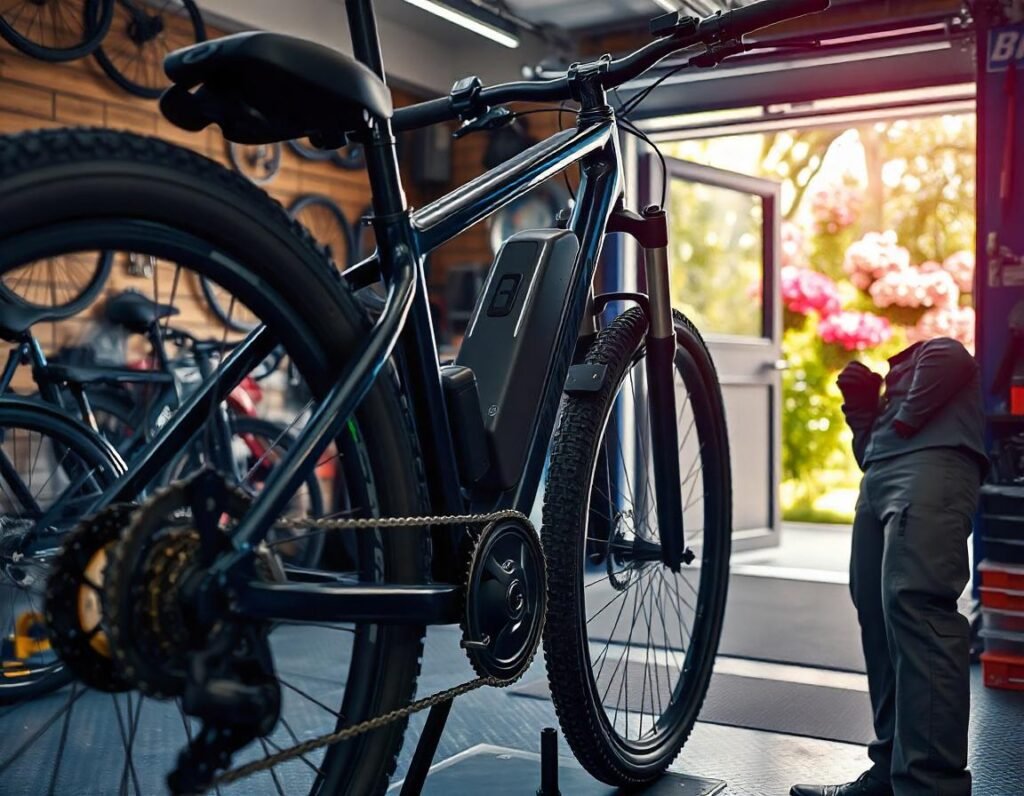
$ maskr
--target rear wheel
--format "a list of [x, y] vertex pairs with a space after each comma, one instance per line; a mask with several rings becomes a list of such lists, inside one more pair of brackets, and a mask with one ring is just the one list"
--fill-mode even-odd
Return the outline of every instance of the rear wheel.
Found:
[[689, 736], [704, 698], [718, 646], [726, 595], [731, 526], [729, 460], [722, 399], [711, 359], [695, 328], [681, 315], [675, 315], [677, 420], [679, 427], [681, 485], [675, 497], [684, 505], [685, 545], [693, 558], [676, 574], [661, 564], [651, 449], [651, 427], [644, 383], [645, 316], [637, 308], [621, 315], [598, 336], [585, 362], [607, 366], [604, 384], [598, 392], [567, 396], [553, 444], [543, 512], [543, 544], [548, 563], [549, 616], [543, 641], [551, 692], [564, 734], [578, 760], [595, 777], [610, 784], [626, 786], [654, 779], [671, 763]]
[[[0, 138], [0, 275], [24, 263], [78, 251], [130, 251], [154, 257], [150, 298], [182, 308], [181, 327], [198, 338], [209, 336], [196, 279], [206, 279], [231, 295], [224, 312], [245, 310], [264, 323], [289, 356], [305, 396], [297, 402], [282, 394], [272, 407], [274, 422], [297, 432], [370, 328], [348, 291], [307, 234], [277, 204], [243, 178], [193, 153], [160, 140], [107, 131], [55, 130]], [[198, 727], [176, 701], [151, 700], [136, 692], [112, 695], [73, 684], [65, 690], [16, 707], [39, 720], [40, 736], [26, 746], [18, 733], [0, 733], [0, 777], [10, 792], [38, 792], [40, 771], [48, 771], [51, 792], [153, 793], [165, 790], [164, 778]], [[302, 625], [281, 622], [269, 629], [276, 667], [285, 692], [282, 719], [270, 735], [235, 755], [237, 763], [406, 705], [415, 696], [424, 628], [351, 622]], [[391, 371], [386, 369], [325, 457], [344, 473], [345, 497], [324, 508], [325, 516], [420, 516], [428, 510], [415, 434]], [[397, 759], [405, 724], [399, 722], [285, 764], [225, 792], [247, 793], [286, 786], [288, 793], [373, 794], [382, 792]], [[356, 560], [346, 569], [336, 564], [327, 538], [324, 565], [333, 575], [359, 582], [422, 583], [429, 558], [422, 531], [389, 532], [378, 529], [359, 534]], [[225, 348], [214, 355], [209, 380], [221, 379], [227, 346], [238, 337], [222, 329]], [[99, 756], [105, 764], [90, 769], [85, 783], [79, 761]], [[99, 726], [110, 729], [101, 737], [80, 729]]]

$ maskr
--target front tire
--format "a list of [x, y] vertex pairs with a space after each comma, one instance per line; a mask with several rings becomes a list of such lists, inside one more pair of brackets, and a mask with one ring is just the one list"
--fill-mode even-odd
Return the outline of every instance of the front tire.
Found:
[[691, 732], [707, 690], [720, 635], [726, 595], [731, 526], [730, 468], [723, 402], [711, 358], [695, 327], [683, 316], [675, 313], [677, 422], [681, 423], [680, 468], [682, 479], [677, 499], [683, 501], [686, 545], [696, 558], [674, 574], [661, 563], [650, 447], [651, 437], [643, 379], [646, 318], [638, 308], [617, 317], [596, 339], [585, 361], [608, 368], [600, 391], [567, 396], [553, 444], [543, 512], [543, 542], [549, 569], [549, 616], [543, 639], [551, 694], [564, 734], [577, 759], [597, 779], [616, 786], [630, 786], [657, 778], [675, 758]]

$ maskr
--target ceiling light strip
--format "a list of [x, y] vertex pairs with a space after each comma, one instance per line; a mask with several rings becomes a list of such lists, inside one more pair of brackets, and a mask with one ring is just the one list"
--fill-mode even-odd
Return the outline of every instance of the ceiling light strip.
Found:
[[432, 0], [404, 0], [409, 4], [435, 15], [449, 22], [511, 49], [519, 47], [520, 43], [519, 38], [470, 14], [460, 11], [446, 4]]

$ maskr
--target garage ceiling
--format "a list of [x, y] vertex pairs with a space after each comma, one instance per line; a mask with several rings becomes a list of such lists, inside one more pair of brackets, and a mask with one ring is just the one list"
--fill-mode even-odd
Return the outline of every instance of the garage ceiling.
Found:
[[663, 0], [659, 3], [654, 0], [554, 0], [507, 0], [506, 4], [516, 14], [532, 22], [553, 24], [571, 31], [589, 30], [610, 27], [618, 23], [633, 23], [654, 17], [665, 12], [671, 7], [688, 13], [704, 16], [753, 2], [753, 0]]

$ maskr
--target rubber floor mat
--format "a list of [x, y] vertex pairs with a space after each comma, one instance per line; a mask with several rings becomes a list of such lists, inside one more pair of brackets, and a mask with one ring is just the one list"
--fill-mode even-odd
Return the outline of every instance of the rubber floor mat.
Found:
[[[862, 691], [714, 673], [699, 719], [703, 722], [866, 745], [873, 737], [871, 711], [868, 694]], [[630, 662], [623, 670], [628, 670], [625, 679], [618, 675], [609, 683], [599, 683], [599, 688], [609, 691], [604, 703], [609, 707], [620, 706], [634, 712], [653, 712], [665, 699], [668, 668], [653, 665], [647, 669], [641, 664]], [[547, 679], [541, 678], [510, 689], [510, 694], [541, 699], [550, 699]], [[655, 685], [660, 676], [661, 688]]]

